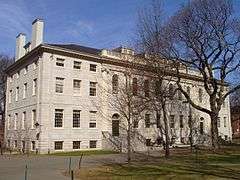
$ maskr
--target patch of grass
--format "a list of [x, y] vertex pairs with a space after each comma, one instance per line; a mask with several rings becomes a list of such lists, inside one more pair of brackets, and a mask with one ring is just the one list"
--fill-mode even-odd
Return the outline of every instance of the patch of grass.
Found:
[[129, 164], [115, 164], [110, 166], [106, 166], [86, 168], [81, 169], [75, 172], [76, 176], [81, 179], [102, 179], [106, 180], [111, 179], [116, 180], [120, 179], [133, 180], [140, 180], [171, 179], [182, 180], [209, 179], [240, 179], [240, 148], [232, 150], [230, 148], [226, 151], [222, 151], [217, 153], [210, 151], [202, 151], [197, 154], [188, 152], [183, 154], [179, 153], [173, 154], [168, 160], [162, 157], [158, 157], [159, 160], [140, 161], [138, 160]]
[[97, 155], [111, 154], [115, 154], [119, 153], [115, 151], [101, 150], [85, 150], [83, 151], [79, 151], [63, 152], [58, 152], [49, 154], [49, 155], [60, 156], [81, 156], [82, 153], [84, 156]]

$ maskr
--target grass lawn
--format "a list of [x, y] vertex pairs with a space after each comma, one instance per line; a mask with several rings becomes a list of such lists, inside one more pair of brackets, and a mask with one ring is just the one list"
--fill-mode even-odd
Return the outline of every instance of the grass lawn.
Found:
[[49, 154], [51, 157], [51, 155], [58, 156], [81, 156], [82, 153], [84, 156], [95, 155], [113, 154], [119, 153], [114, 151], [100, 150], [86, 150], [84, 151], [79, 151], [63, 152], [58, 152]]
[[147, 180], [164, 179], [185, 180], [192, 179], [196, 180], [209, 179], [240, 179], [240, 146], [236, 147], [228, 147], [221, 150], [217, 152], [213, 152], [205, 150], [202, 150], [197, 153], [190, 153], [186, 151], [180, 150], [173, 150], [172, 155], [168, 160], [163, 157], [155, 157], [149, 158], [144, 160], [144, 158], [133, 161], [130, 165], [124, 164], [114, 164], [110, 166], [93, 167], [89, 168], [83, 168], [75, 172], [75, 176], [80, 179], [119, 180], [117, 179], [136, 180]]

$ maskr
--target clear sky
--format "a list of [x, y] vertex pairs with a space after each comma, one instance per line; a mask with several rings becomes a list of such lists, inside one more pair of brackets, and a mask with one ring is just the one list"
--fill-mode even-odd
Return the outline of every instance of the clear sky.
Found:
[[[122, 45], [128, 45], [134, 36], [138, 10], [144, 7], [152, 1], [150, 0], [0, 0], [0, 52], [14, 57], [15, 45], [15, 38], [20, 31], [27, 35], [27, 38], [30, 42], [31, 36], [31, 24], [34, 19], [38, 17], [43, 18], [45, 22], [44, 42], [49, 43], [74, 43], [99, 48], [110, 48]], [[184, 3], [188, 2], [188, 0], [165, 0], [164, 5], [165, 13], [168, 15], [174, 12]]]

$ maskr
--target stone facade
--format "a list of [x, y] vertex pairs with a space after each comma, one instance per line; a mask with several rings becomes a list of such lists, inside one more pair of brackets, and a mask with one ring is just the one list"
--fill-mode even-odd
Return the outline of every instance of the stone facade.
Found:
[[[41, 43], [39, 46], [33, 49], [15, 62], [12, 66], [8, 68], [6, 113], [5, 134], [5, 141], [8, 147], [18, 150], [35, 150], [41, 153], [64, 151], [70, 151], [82, 149], [112, 149], [126, 151], [126, 133], [120, 133], [119, 137], [112, 136], [112, 116], [119, 113], [108, 107], [113, 95], [100, 90], [103, 88], [111, 91], [112, 85], [111, 81], [114, 74], [118, 74], [120, 81], [125, 81], [124, 70], [125, 61], [134, 57], [133, 51], [124, 48], [112, 51], [95, 49], [76, 45], [52, 45]], [[187, 124], [190, 108], [186, 103], [179, 102], [173, 105], [169, 112], [175, 115], [175, 120], [174, 130], [175, 144], [188, 144], [189, 129]], [[146, 128], [144, 119], [139, 122], [136, 135], [133, 138], [133, 149], [137, 151], [147, 150], [146, 139], [150, 139], [151, 142], [156, 142], [159, 136], [161, 136], [154, 119], [156, 119], [154, 112], [149, 112], [150, 116], [151, 127]], [[228, 140], [232, 139], [229, 102], [228, 98], [220, 113], [219, 135]], [[197, 81], [192, 78], [197, 76], [197, 72], [193, 71], [187, 72], [190, 78], [185, 80], [185, 87], [189, 86], [191, 89], [191, 94], [197, 102], [199, 98], [198, 94], [200, 86], [203, 89], [202, 83]], [[203, 131], [209, 135], [210, 119], [206, 114], [190, 109], [196, 120], [200, 118], [203, 122]], [[74, 118], [76, 120], [80, 119], [80, 127], [73, 127]], [[203, 91], [202, 105], [209, 104]], [[180, 127], [179, 122], [180, 115], [183, 115], [183, 121], [184, 127]], [[96, 88], [96, 95], [92, 96], [92, 87]], [[155, 143], [154, 148], [161, 148], [162, 146]], [[196, 121], [196, 128], [199, 128], [199, 121]], [[140, 80], [142, 76], [136, 75]]]

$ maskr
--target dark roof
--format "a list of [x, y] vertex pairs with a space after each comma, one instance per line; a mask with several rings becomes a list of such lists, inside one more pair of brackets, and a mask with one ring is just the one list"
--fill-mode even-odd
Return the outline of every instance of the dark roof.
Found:
[[48, 45], [57, 47], [64, 48], [69, 50], [80, 51], [78, 52], [83, 52], [91, 54], [98, 55], [101, 51], [101, 49], [98, 49], [84, 46], [73, 44], [48, 44]]

